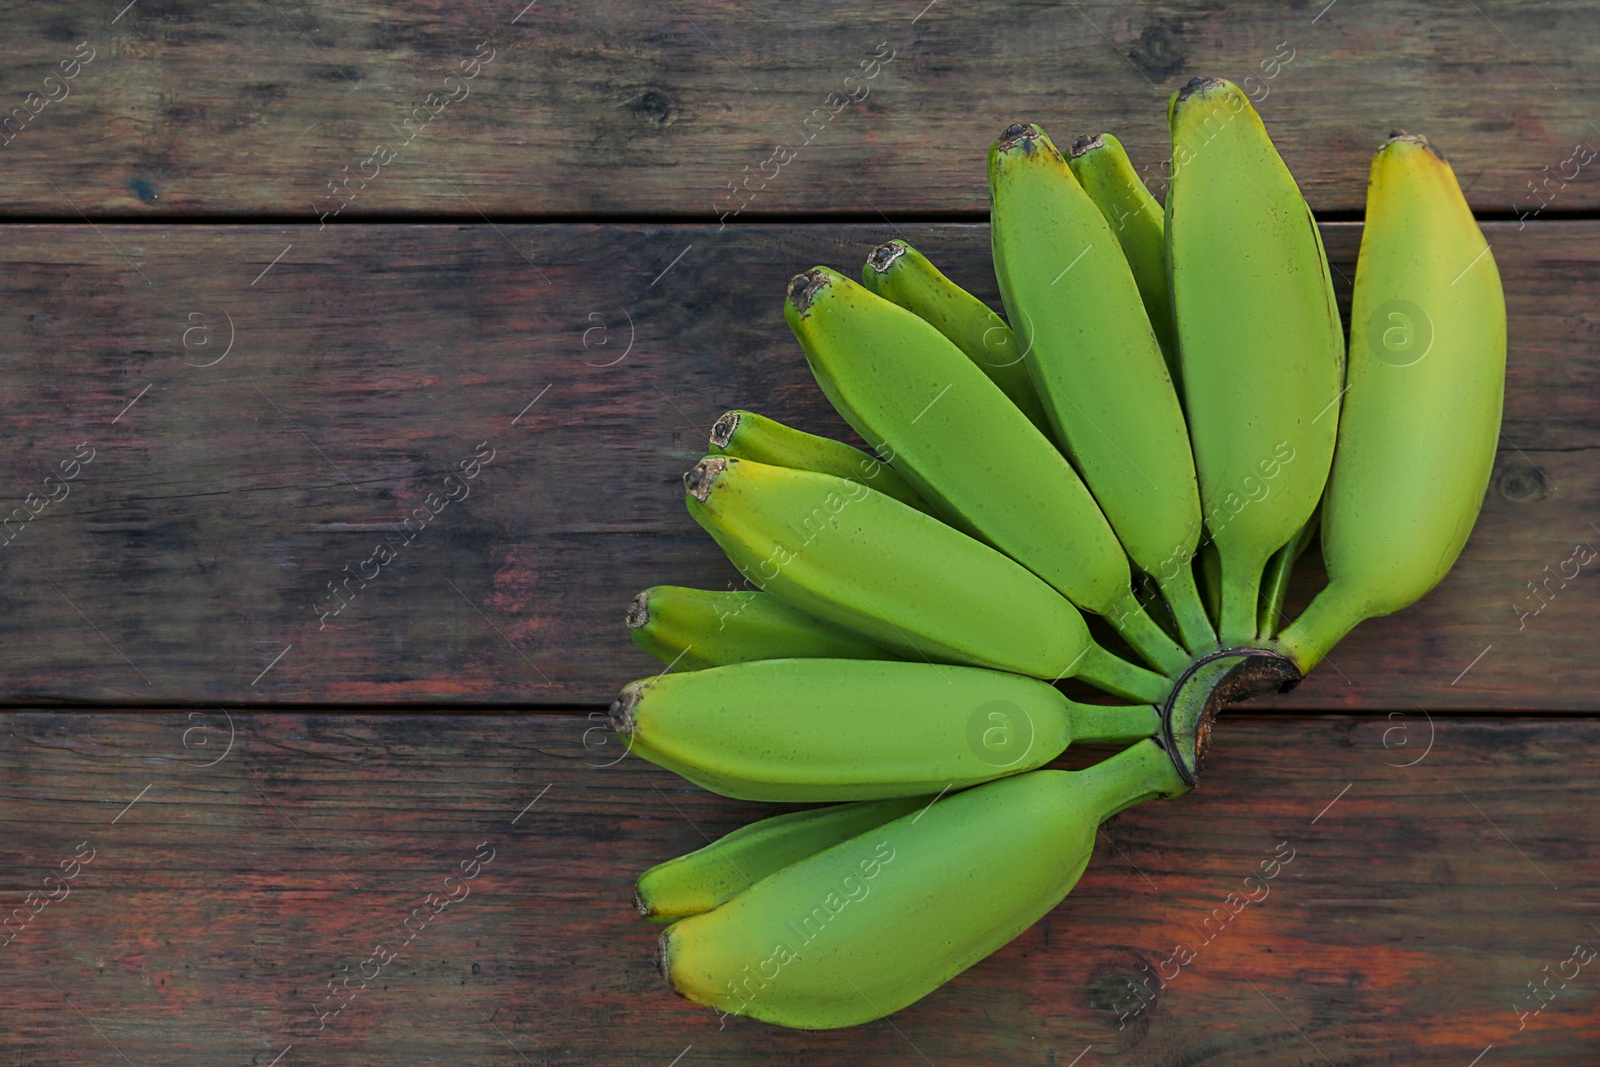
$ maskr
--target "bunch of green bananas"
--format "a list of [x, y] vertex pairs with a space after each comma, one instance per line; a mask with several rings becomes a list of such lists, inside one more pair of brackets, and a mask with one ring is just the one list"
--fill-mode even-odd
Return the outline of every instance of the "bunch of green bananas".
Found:
[[[755, 589], [732, 593], [659, 586], [638, 595], [626, 618], [635, 641], [678, 671], [627, 685], [610, 715], [633, 752], [726, 797], [835, 804], [765, 819], [639, 877], [637, 907], [662, 923], [659, 966], [677, 993], [725, 1012], [808, 1029], [859, 1024], [907, 1006], [1017, 936], [1060, 901], [1085, 870], [1100, 822], [1130, 805], [1192, 789], [1217, 707], [1255, 692], [1292, 685], [1359, 621], [1402, 609], [1438, 583], [1460, 553], [1481, 504], [1495, 453], [1504, 384], [1505, 310], [1496, 264], [1446, 162], [1422, 136], [1392, 135], [1373, 161], [1347, 348], [1319, 229], [1247, 97], [1227, 80], [1194, 79], [1169, 101], [1173, 177], [1163, 210], [1146, 190], [1114, 136], [1082, 138], [1065, 157], [1036, 125], [1011, 125], [989, 150], [993, 260], [1007, 315], [1003, 320], [902, 240], [874, 249], [858, 283], [822, 266], [792, 279], [784, 312], [824, 393], [873, 454], [737, 410], [715, 424], [710, 454], [685, 476], [688, 507]], [[1295, 621], [1281, 626], [1290, 571], [1318, 529], [1329, 582]], [[1082, 771], [1045, 768], [1074, 740], [1122, 749]], [[1126, 700], [1119, 706], [1073, 702], [1053, 684], [1071, 676]]]

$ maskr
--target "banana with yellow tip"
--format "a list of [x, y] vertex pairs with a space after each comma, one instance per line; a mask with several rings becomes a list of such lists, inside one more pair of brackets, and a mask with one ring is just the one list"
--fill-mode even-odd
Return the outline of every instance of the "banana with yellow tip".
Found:
[[1486, 492], [1497, 448], [1505, 383], [1506, 315], [1502, 285], [1493, 256], [1449, 165], [1424, 137], [1397, 134], [1382, 146], [1371, 165], [1366, 215], [1354, 287], [1348, 391], [1344, 397], [1333, 468], [1322, 507], [1321, 545], [1330, 583], [1277, 639], [1303, 672], [1309, 669], [1359, 621], [1400, 610], [1430, 591], [1453, 565], [1470, 534]]

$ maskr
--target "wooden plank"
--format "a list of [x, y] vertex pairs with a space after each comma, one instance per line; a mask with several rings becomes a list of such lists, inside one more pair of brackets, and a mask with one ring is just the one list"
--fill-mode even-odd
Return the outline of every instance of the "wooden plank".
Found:
[[[93, 856], [68, 884], [68, 895], [42, 908], [0, 952], [0, 1049], [11, 1063], [1467, 1064], [1492, 1045], [1492, 1063], [1593, 1062], [1600, 987], [1591, 967], [1561, 987], [1537, 1016], [1527, 986], [1559, 971], [1578, 942], [1600, 945], [1593, 887], [1599, 875], [1600, 787], [1585, 769], [1600, 759], [1600, 721], [1238, 716], [1223, 720], [1201, 790], [1119, 815], [1076, 891], [1041, 924], [927, 999], [889, 1020], [849, 1031], [803, 1034], [712, 1014], [670, 995], [652, 967], [656, 931], [631, 909], [631, 879], [646, 867], [773, 809], [712, 797], [632, 757], [584, 744], [584, 718], [185, 713], [11, 713], [0, 716], [0, 896], [8, 912], [30, 893], [65, 891], [43, 880], [73, 856]], [[458, 900], [402, 943], [404, 919], [432, 892]], [[338, 1016], [328, 983], [353, 975], [348, 988], [360, 991]], [[1147, 972], [1166, 975], [1142, 1011], [1134, 985]], [[1267, 882], [1243, 882], [1276, 856], [1289, 858]], [[1258, 899], [1224, 923], [1229, 893]], [[444, 881], [491, 856], [471, 882]], [[1195, 956], [1183, 967], [1165, 961], [1186, 944]], [[397, 957], [380, 969], [375, 944]]]
[[1191, 0], [1155, 5], [1019, 5], [992, 0], [932, 5], [916, 0], [871, 10], [845, 5], [753, 9], [728, 3], [663, 6], [635, 0], [581, 10], [557, 4], [344, 4], [320, 0], [263, 5], [110, 4], [70, 0], [41, 13], [15, 5], [0, 15], [5, 78], [7, 210], [75, 218], [78, 211], [124, 215], [263, 212], [309, 220], [347, 204], [345, 214], [525, 212], [574, 216], [650, 212], [707, 220], [723, 214], [987, 212], [983, 152], [1007, 122], [1037, 119], [1062, 140], [1107, 129], [1126, 139], [1133, 157], [1157, 179], [1167, 152], [1163, 105], [1192, 75], [1224, 75], [1246, 83], [1317, 210], [1360, 210], [1371, 151], [1394, 126], [1427, 132], [1458, 161], [1475, 207], [1501, 212], [1592, 210], [1600, 205], [1590, 101], [1600, 55], [1590, 43], [1600, 8], [1593, 0], [1567, 4], [1275, 4], [1261, 0], [1218, 6]]
[[[870, 225], [813, 227], [537, 226], [208, 227], [14, 226], [0, 273], [0, 327], [13, 345], [0, 384], [0, 455], [6, 456], [7, 509], [61, 487], [43, 480], [89, 450], [63, 501], [49, 504], [0, 551], [0, 687], [15, 700], [600, 705], [623, 683], [657, 669], [625, 636], [621, 611], [636, 590], [662, 581], [718, 588], [739, 577], [682, 509], [679, 475], [701, 455], [708, 426], [727, 407], [752, 407], [817, 432], [849, 435], [814, 385], [779, 312], [787, 277], [818, 261], [851, 270], [886, 231]], [[1587, 573], [1550, 592], [1538, 616], [1530, 589], [1597, 534], [1600, 363], [1595, 359], [1600, 222], [1489, 226], [1509, 294], [1512, 344], [1503, 450], [1478, 531], [1452, 576], [1416, 609], [1362, 627], [1291, 700], [1297, 708], [1592, 708], [1600, 667], [1585, 644], [1597, 597]], [[941, 224], [900, 230], [991, 302], [986, 226]], [[1325, 234], [1341, 280], [1352, 274], [1359, 227], [1335, 223]], [[401, 524], [432, 493], [465, 492], [407, 543]], [[445, 477], [490, 450], [494, 457], [463, 490]], [[383, 538], [400, 547], [386, 565], [373, 552]]]

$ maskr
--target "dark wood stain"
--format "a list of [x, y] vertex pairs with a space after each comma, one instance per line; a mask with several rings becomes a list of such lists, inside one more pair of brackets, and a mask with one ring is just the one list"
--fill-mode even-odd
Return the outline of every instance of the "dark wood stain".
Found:
[[[870, 81], [867, 99], [844, 110], [770, 184], [761, 212], [988, 212], [982, 157], [1000, 124], [1020, 114], [1036, 120], [1062, 145], [1080, 133], [1113, 131], [1152, 176], [1166, 157], [1165, 99], [1193, 74], [1244, 80], [1316, 210], [1361, 210], [1371, 154], [1394, 125], [1425, 132], [1461, 166], [1475, 207], [1502, 213], [1539, 207], [1530, 185], [1566, 170], [1550, 210], [1593, 210], [1600, 202], [1600, 182], [1561, 166], [1578, 143], [1597, 143], [1582, 87], [1590, 81], [1582, 48], [1600, 16], [1595, 0], [1556, 5], [1504, 4], [1488, 11], [1408, 0], [1374, 11], [1347, 4], [1288, 6], [1256, 0], [1219, 6], [1195, 0], [1099, 10], [982, 0], [915, 10], [821, 9], [760, 15], [723, 3], [680, 11], [638, 0], [580, 8], [542, 2], [521, 15], [479, 5], [302, 3], [246, 8], [143, 0], [112, 27], [100, 4], [71, 0], [51, 6], [47, 24], [26, 4], [0, 12], [15, 103], [81, 39], [102, 50], [66, 100], [5, 149], [9, 209], [77, 218], [46, 177], [83, 210], [137, 215], [149, 209], [123, 186], [123, 169], [155, 140], [171, 145], [175, 188], [159, 202], [162, 212], [301, 213], [340, 166], [358, 161], [486, 40], [498, 51], [465, 100], [451, 105], [413, 154], [350, 212], [439, 212], [445, 171], [482, 211], [570, 215], [643, 211], [714, 219], [728, 183], [755, 173], [777, 143], [804, 140], [801, 123], [833, 93], [857, 92], [842, 84], [883, 41], [896, 57]], [[164, 118], [171, 97], [193, 97], [216, 116], [256, 111], [252, 86], [265, 79], [287, 87], [259, 124], [173, 127]], [[609, 132], [601, 159], [578, 131]], [[660, 152], [659, 134], [670, 118], [674, 152]], [[640, 120], [607, 129], [629, 107]], [[868, 201], [838, 180], [850, 174]], [[1465, 92], [1463, 77], [1493, 93]]]
[[[0, 382], [12, 507], [82, 441], [98, 451], [64, 502], [49, 505], [0, 552], [0, 672], [7, 692], [38, 700], [560, 705], [608, 703], [622, 683], [658, 668], [626, 638], [621, 615], [637, 590], [662, 581], [724, 589], [739, 576], [683, 509], [680, 477], [704, 452], [711, 423], [727, 408], [743, 407], [859, 443], [826, 404], [780, 314], [790, 277], [818, 262], [852, 273], [885, 236], [903, 236], [996, 307], [986, 226], [503, 226], [466, 226], [260, 227], [15, 227], [0, 288], [0, 324], [12, 339], [12, 369]], [[1587, 573], [1550, 585], [1577, 543], [1599, 539], [1600, 483], [1593, 461], [1600, 406], [1593, 309], [1600, 223], [1487, 226], [1508, 293], [1512, 340], [1502, 455], [1474, 537], [1446, 582], [1411, 610], [1362, 625], [1282, 706], [1328, 710], [1457, 709], [1584, 710], [1600, 684], [1600, 661], [1584, 652], [1598, 602]], [[377, 543], [484, 440], [497, 452], [464, 501], [450, 505], [335, 618], [318, 613]], [[1336, 223], [1323, 229], [1345, 310], [1360, 226]], [[1313, 552], [1292, 605], [1303, 604], [1316, 577]]]

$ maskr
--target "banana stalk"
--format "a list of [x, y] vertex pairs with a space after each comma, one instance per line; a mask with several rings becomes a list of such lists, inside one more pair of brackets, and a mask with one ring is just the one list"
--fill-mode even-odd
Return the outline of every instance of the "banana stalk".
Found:
[[1269, 639], [1277, 632], [1293, 569], [1315, 535], [1320, 519], [1320, 504], [1318, 509], [1294, 538], [1274, 555], [1269, 562], [1261, 588], [1261, 608], [1257, 635], [1264, 640]]

